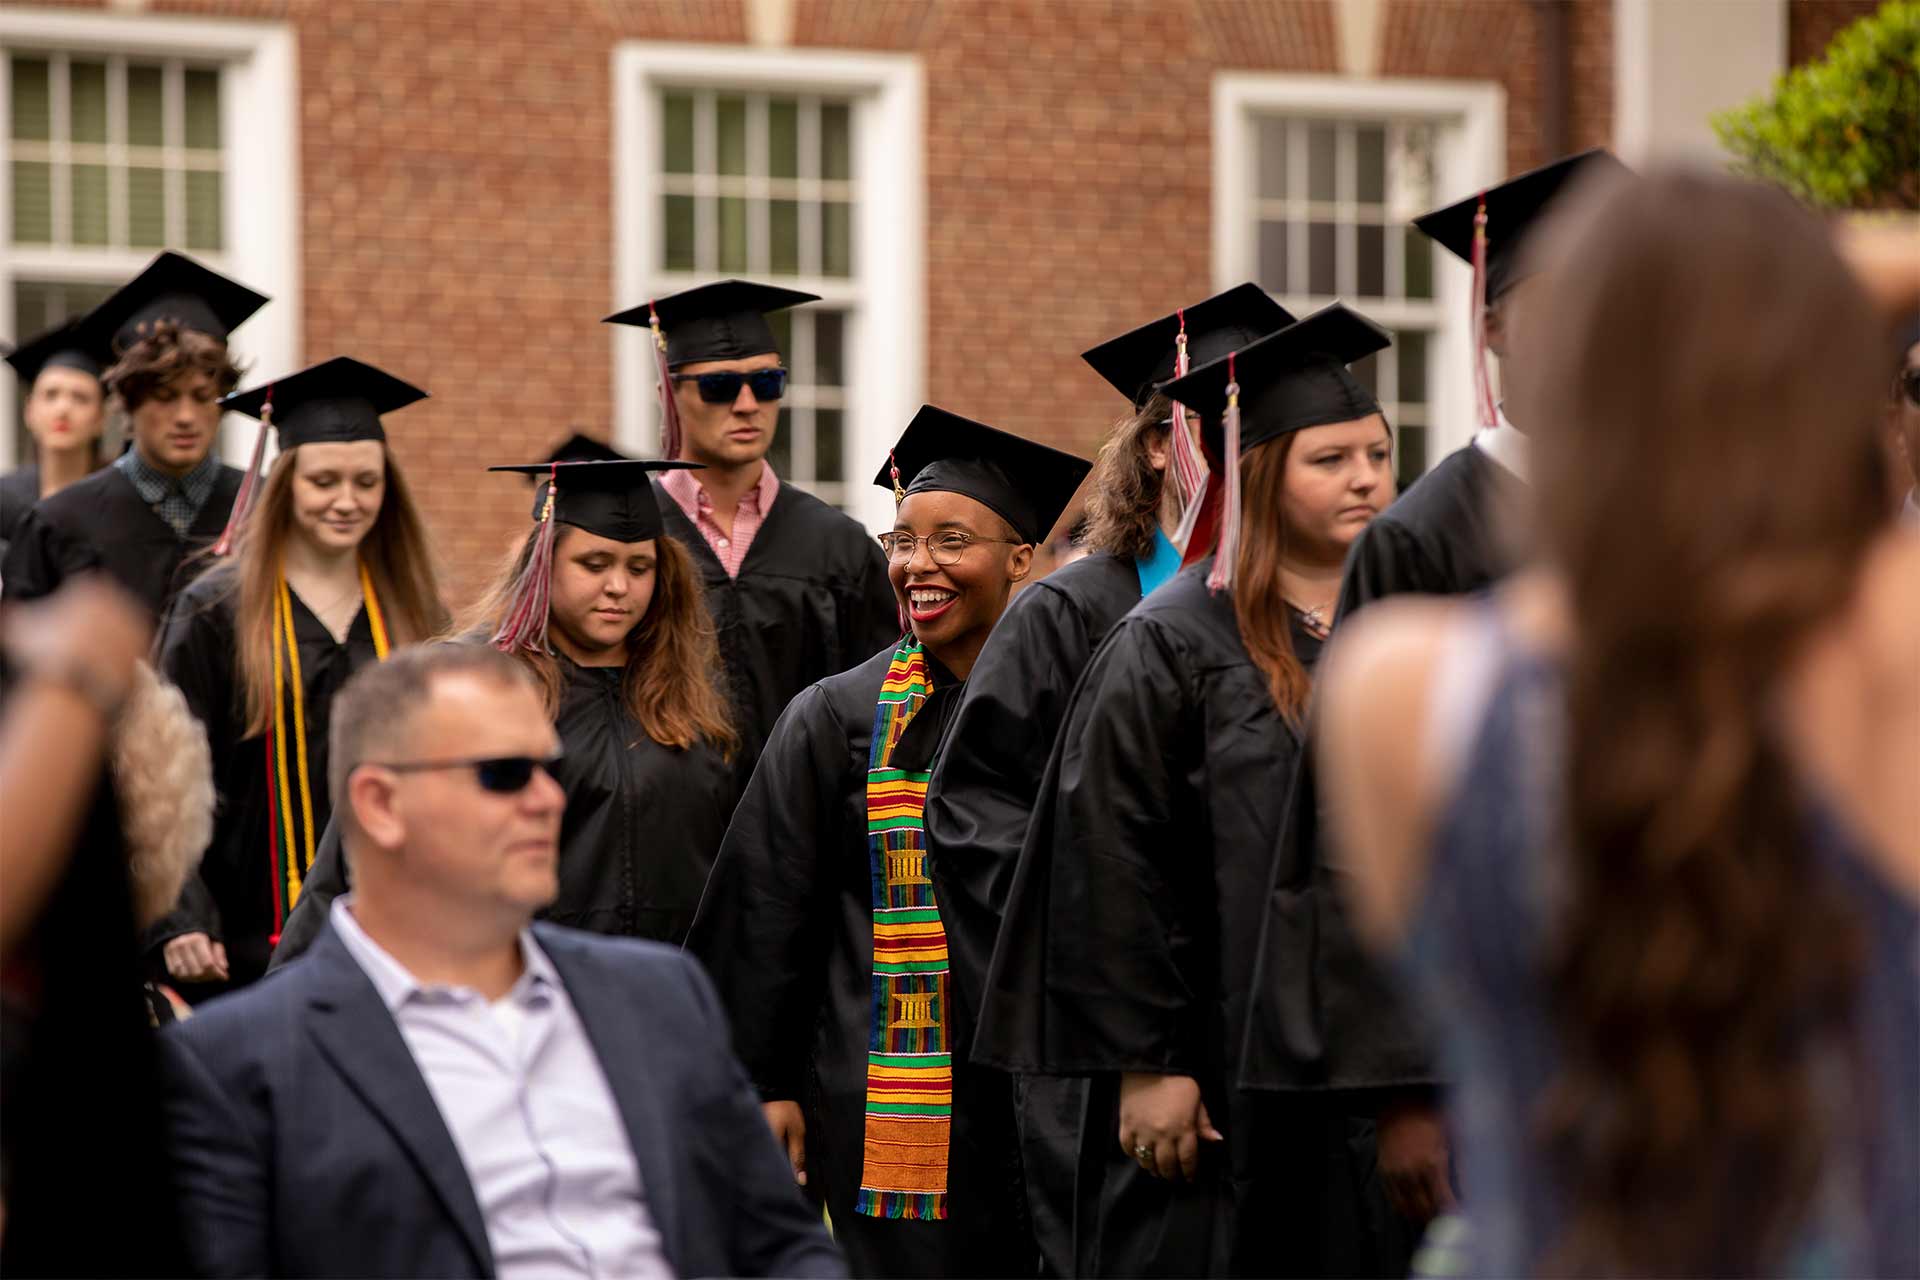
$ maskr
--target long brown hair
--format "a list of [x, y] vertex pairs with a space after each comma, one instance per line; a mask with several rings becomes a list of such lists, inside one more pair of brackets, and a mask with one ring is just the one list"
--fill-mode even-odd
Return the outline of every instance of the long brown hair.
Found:
[[1251, 659], [1265, 676], [1273, 702], [1285, 720], [1297, 729], [1302, 724], [1312, 683], [1292, 644], [1290, 613], [1282, 587], [1281, 568], [1286, 549], [1285, 482], [1288, 459], [1298, 432], [1291, 432], [1243, 452], [1240, 462], [1243, 503], [1232, 591], [1237, 628]]
[[[739, 743], [730, 707], [720, 684], [717, 639], [692, 559], [676, 539], [664, 533], [657, 536], [654, 590], [646, 612], [626, 637], [627, 655], [621, 689], [629, 712], [649, 738], [664, 746], [684, 751], [703, 739], [730, 760]], [[458, 631], [492, 635], [508, 609], [517, 582], [525, 571], [539, 531], [536, 525], [509, 554], [477, 603], [462, 618]], [[549, 714], [557, 714], [563, 688], [561, 666], [551, 654], [515, 651], [540, 680]], [[555, 563], [573, 529], [563, 523], [556, 532]]]
[[1152, 466], [1149, 449], [1154, 443], [1168, 441], [1171, 403], [1165, 396], [1155, 393], [1145, 406], [1119, 419], [1097, 453], [1085, 505], [1087, 525], [1085, 541], [1089, 548], [1126, 559], [1140, 559], [1152, 553], [1165, 490], [1165, 472]]
[[[210, 571], [226, 578], [226, 591], [235, 597], [236, 677], [246, 696], [247, 736], [268, 731], [274, 711], [274, 616], [284, 548], [292, 530], [297, 447], [280, 453], [264, 481], [260, 498], [236, 538], [232, 559]], [[393, 648], [426, 640], [446, 627], [447, 612], [441, 599], [425, 529], [402, 473], [389, 451], [386, 455], [386, 486], [380, 510], [358, 551], [368, 571]]]
[[1846, 605], [1863, 555], [1885, 516], [1875, 425], [1886, 365], [1880, 328], [1821, 225], [1781, 193], [1712, 176], [1670, 174], [1635, 183], [1576, 210], [1549, 243], [1574, 262], [1536, 329], [1516, 334], [1542, 402], [1514, 416], [1552, 425], [1540, 440], [1539, 519], [1544, 548], [1569, 581], [1574, 638], [1569, 656], [1564, 824], [1571, 861], [1570, 897], [1550, 969], [1563, 1065], [1539, 1117], [1541, 1141], [1570, 1196], [1567, 1230], [1542, 1266], [1593, 1273], [1756, 1274], [1771, 1270], [1812, 1193], [1827, 1139], [1807, 1047], [1815, 1036], [1843, 1048], [1859, 955], [1852, 916], [1813, 871], [1793, 769], [1771, 725], [1773, 690], [1813, 633]]

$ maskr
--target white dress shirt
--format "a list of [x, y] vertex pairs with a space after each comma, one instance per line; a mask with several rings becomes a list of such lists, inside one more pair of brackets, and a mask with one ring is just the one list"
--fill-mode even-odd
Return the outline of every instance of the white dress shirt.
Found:
[[331, 905], [329, 923], [377, 990], [420, 1069], [470, 1177], [500, 1280], [558, 1277], [671, 1277], [673, 1272], [649, 1215], [636, 1159], [604, 1072], [556, 969], [527, 930], [519, 936], [525, 970], [508, 995], [492, 1003], [470, 988], [422, 984], [358, 925], [345, 895]]

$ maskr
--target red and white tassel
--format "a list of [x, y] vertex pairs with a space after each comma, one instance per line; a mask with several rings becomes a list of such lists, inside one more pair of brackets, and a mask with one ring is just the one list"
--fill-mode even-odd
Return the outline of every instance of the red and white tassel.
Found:
[[1476, 209], [1472, 247], [1472, 331], [1474, 347], [1474, 390], [1476, 409], [1482, 427], [1491, 428], [1497, 425], [1497, 420], [1488, 366], [1488, 350], [1486, 338], [1488, 219], [1485, 196], [1482, 192]]
[[[1173, 538], [1175, 549], [1183, 553], [1189, 545], [1200, 516], [1200, 500], [1205, 492], [1209, 475], [1203, 450], [1188, 422], [1184, 407], [1176, 401], [1170, 407], [1169, 443], [1171, 477], [1181, 512], [1181, 518]], [[1177, 311], [1179, 330], [1176, 339], [1174, 378], [1184, 377], [1191, 370], [1183, 308]]]
[[272, 400], [272, 384], [268, 385], [262, 407], [259, 428], [248, 468], [243, 477], [226, 525], [213, 548], [213, 555], [224, 556], [230, 553], [238, 534], [255, 502], [266, 442], [272, 430], [271, 404]]
[[1223, 417], [1222, 498], [1219, 516], [1219, 533], [1214, 564], [1207, 577], [1208, 588], [1215, 592], [1232, 586], [1241, 515], [1239, 387], [1235, 376], [1234, 355], [1230, 352], [1228, 360], [1227, 402]]
[[548, 629], [553, 558], [557, 521], [555, 517], [558, 463], [551, 468], [548, 488], [540, 519], [540, 525], [526, 564], [510, 598], [501, 622], [490, 642], [494, 647], [508, 653], [523, 651], [548, 653]]
[[670, 461], [679, 458], [683, 435], [667, 353], [667, 344], [656, 309], [650, 299], [649, 304], [649, 323], [656, 361], [658, 383], [662, 412], [662, 456]]

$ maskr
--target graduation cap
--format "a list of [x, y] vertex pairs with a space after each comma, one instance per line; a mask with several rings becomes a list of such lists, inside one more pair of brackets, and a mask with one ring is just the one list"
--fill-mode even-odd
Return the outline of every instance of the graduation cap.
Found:
[[112, 349], [122, 353], [166, 320], [224, 341], [230, 332], [270, 300], [265, 296], [219, 274], [181, 254], [164, 250], [135, 278], [97, 306], [87, 317], [86, 324], [110, 335]]
[[1521, 250], [1528, 232], [1539, 224], [1557, 196], [1576, 179], [1594, 173], [1609, 172], [1625, 175], [1628, 168], [1603, 148], [1594, 148], [1553, 162], [1510, 179], [1490, 189], [1415, 218], [1414, 226], [1466, 263], [1473, 263], [1476, 222], [1484, 201], [1486, 242], [1484, 258], [1486, 302], [1493, 302], [1530, 273]]
[[546, 652], [553, 551], [558, 524], [565, 523], [621, 543], [635, 543], [658, 537], [664, 528], [651, 473], [670, 470], [703, 469], [703, 464], [679, 460], [614, 460], [495, 465], [487, 470], [531, 476], [538, 480], [531, 515], [540, 531], [491, 642], [505, 653], [520, 650]]
[[740, 359], [779, 351], [765, 314], [818, 300], [818, 295], [731, 278], [692, 288], [607, 316], [602, 322], [652, 328], [663, 417], [663, 448], [670, 458], [679, 455], [681, 430], [669, 371], [688, 363]]
[[930, 405], [923, 405], [903, 433], [873, 483], [893, 491], [898, 502], [917, 492], [955, 492], [979, 501], [1004, 518], [1024, 542], [1038, 544], [1044, 540], [1091, 469], [1091, 462]]
[[23, 388], [31, 388], [42, 370], [55, 367], [73, 368], [98, 380], [113, 357], [96, 330], [86, 325], [82, 319], [74, 318], [26, 340], [5, 356], [6, 361], [17, 371]]
[[1177, 366], [1180, 339], [1184, 335], [1188, 367], [1208, 362], [1294, 323], [1295, 318], [1259, 287], [1249, 281], [1114, 337], [1082, 353], [1082, 358], [1138, 408], [1145, 405], [1159, 385], [1186, 372]]
[[[1207, 584], [1216, 590], [1231, 585], [1240, 514], [1239, 458], [1245, 450], [1306, 427], [1356, 420], [1381, 411], [1377, 400], [1347, 368], [1352, 362], [1391, 346], [1387, 332], [1342, 304], [1334, 303], [1297, 323], [1198, 368], [1160, 388], [1165, 395], [1201, 411], [1204, 436], [1213, 455], [1221, 460], [1208, 496], [1216, 494], [1220, 539]], [[1204, 537], [1191, 545], [1195, 549], [1206, 546]]]
[[577, 462], [594, 461], [614, 462], [631, 460], [627, 456], [599, 440], [576, 429], [569, 437], [557, 445], [547, 456], [547, 462]]
[[281, 378], [222, 398], [220, 408], [260, 419], [261, 426], [226, 527], [214, 548], [215, 555], [225, 555], [251, 510], [270, 429], [276, 431], [282, 450], [309, 444], [387, 440], [380, 416], [429, 397], [427, 392], [376, 367], [348, 357], [336, 357]]

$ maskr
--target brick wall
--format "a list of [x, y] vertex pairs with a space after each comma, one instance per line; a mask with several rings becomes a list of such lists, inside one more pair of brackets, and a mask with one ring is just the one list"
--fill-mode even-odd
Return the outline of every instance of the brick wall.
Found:
[[[603, 430], [611, 420], [611, 340], [597, 319], [619, 301], [611, 297], [611, 46], [624, 38], [742, 42], [747, 32], [741, 0], [156, 0], [149, 11], [285, 18], [298, 27], [301, 86], [303, 329], [306, 359], [347, 352], [430, 387], [434, 398], [395, 417], [393, 434], [462, 600], [524, 517], [524, 487], [475, 474], [479, 463], [526, 459], [574, 423]], [[928, 105], [928, 397], [957, 410], [1038, 437], [1089, 448], [1118, 406], [1074, 354], [1126, 324], [1206, 293], [1210, 285], [1210, 74], [1220, 68], [1328, 73], [1337, 69], [1336, 22], [1330, 0], [793, 0], [795, 44], [919, 52], [925, 63]], [[1381, 73], [1499, 79], [1509, 90], [1510, 162], [1517, 169], [1546, 159], [1535, 123], [1542, 92], [1530, 0], [1387, 0]], [[1575, 82], [1569, 119], [1575, 146], [1605, 141], [1611, 116], [1610, 0], [1570, 0]]]
[[1796, 66], [1819, 57], [1836, 34], [1847, 25], [1878, 10], [1883, 0], [1788, 0], [1789, 56], [1791, 63]]

